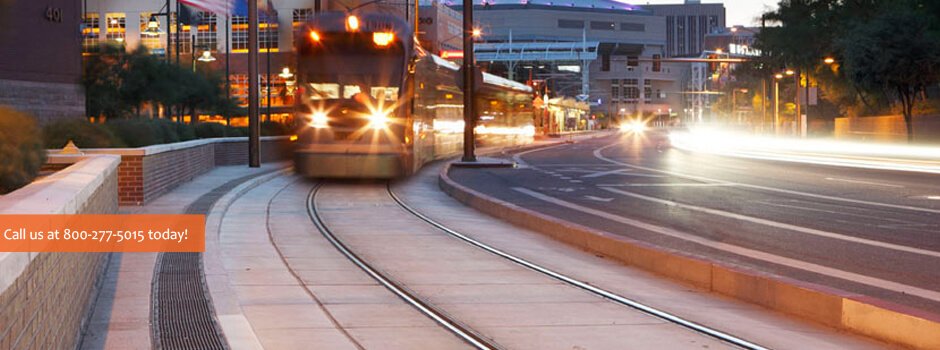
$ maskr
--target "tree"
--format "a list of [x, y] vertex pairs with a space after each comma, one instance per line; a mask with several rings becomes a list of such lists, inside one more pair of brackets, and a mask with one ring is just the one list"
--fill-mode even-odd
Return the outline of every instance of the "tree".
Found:
[[907, 130], [908, 141], [913, 141], [914, 136], [913, 123], [913, 109], [920, 93], [929, 86], [937, 83], [940, 72], [940, 36], [937, 31], [936, 14], [924, 13], [925, 5], [918, 1], [892, 1], [881, 5], [875, 15], [869, 20], [862, 21], [857, 20], [850, 26], [851, 30], [838, 42], [846, 75], [852, 82], [866, 90], [883, 91], [890, 95], [894, 95], [901, 106]]
[[115, 118], [125, 115], [129, 108], [122, 98], [120, 90], [122, 82], [120, 74], [125, 61], [123, 48], [112, 45], [102, 45], [97, 54], [88, 57], [84, 63], [81, 82], [85, 90], [87, 114], [94, 116], [104, 116], [108, 118]]

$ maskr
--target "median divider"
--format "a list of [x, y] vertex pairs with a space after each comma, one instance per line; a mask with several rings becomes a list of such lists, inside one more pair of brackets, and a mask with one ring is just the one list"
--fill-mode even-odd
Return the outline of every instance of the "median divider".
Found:
[[458, 183], [449, 177], [450, 165], [446, 165], [439, 175], [439, 187], [447, 194], [468, 206], [494, 217], [546, 235], [554, 239], [590, 252], [602, 255], [639, 268], [713, 292], [842, 330], [884, 341], [918, 349], [940, 349], [940, 316], [877, 299], [807, 282], [727, 265], [719, 262], [706, 260], [681, 251], [655, 246], [648, 243], [616, 235], [539, 213], [479, 192]]

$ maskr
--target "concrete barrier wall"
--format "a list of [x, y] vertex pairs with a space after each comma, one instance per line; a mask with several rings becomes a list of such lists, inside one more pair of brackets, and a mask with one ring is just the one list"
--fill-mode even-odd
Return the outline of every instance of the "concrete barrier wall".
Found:
[[[109, 253], [0, 253], [0, 349], [71, 349], [77, 346], [84, 326], [89, 320], [94, 297], [100, 287]], [[70, 167], [0, 198], [0, 214], [112, 214], [117, 212], [118, 168], [121, 157], [113, 156], [84, 156]]]
[[[898, 115], [882, 116], [847, 118], [835, 118], [834, 137], [843, 139], [864, 140], [890, 142], [907, 142], [907, 132], [903, 116]], [[930, 116], [914, 116], [914, 133], [916, 142], [933, 143], [940, 143], [940, 115], [932, 115]]]
[[448, 176], [449, 166], [440, 173], [439, 186], [446, 193], [460, 202], [486, 214], [546, 235], [557, 240], [672, 279], [727, 296], [832, 327], [916, 349], [940, 349], [940, 316], [855, 294], [814, 284], [748, 270], [743, 270], [714, 261], [709, 261], [675, 250], [667, 249], [566, 221], [527, 209], [481, 193], [457, 183]]
[[[86, 154], [106, 154], [119, 155], [122, 160], [118, 171], [119, 199], [120, 205], [143, 205], [178, 186], [212, 169], [216, 166], [247, 164], [248, 154], [248, 146], [247, 137], [205, 139], [137, 148], [93, 149], [81, 150]], [[286, 160], [291, 157], [291, 143], [287, 136], [281, 137], [263, 137], [261, 144], [261, 161], [265, 162]], [[61, 156], [51, 160], [47, 168], [55, 167], [55, 163], [67, 163], [71, 161], [69, 157]]]

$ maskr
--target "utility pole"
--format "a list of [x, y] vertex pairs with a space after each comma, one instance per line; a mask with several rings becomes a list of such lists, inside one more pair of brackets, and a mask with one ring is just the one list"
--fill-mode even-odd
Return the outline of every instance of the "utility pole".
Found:
[[464, 153], [462, 159], [463, 162], [475, 162], [474, 145], [475, 140], [474, 131], [476, 117], [475, 98], [474, 88], [475, 84], [475, 70], [473, 46], [473, 0], [463, 0], [463, 72], [464, 120], [465, 124], [464, 129], [464, 142], [463, 146]]
[[230, 94], [230, 53], [231, 47], [230, 38], [231, 20], [232, 14], [228, 13], [226, 16], [225, 47], [226, 51], [225, 58], [225, 75], [226, 107], [224, 110], [226, 122], [226, 126], [230, 126], [231, 116], [231, 112], [229, 109], [229, 103], [231, 99]]
[[249, 110], [249, 167], [260, 167], [260, 136], [259, 113], [259, 101], [258, 52], [259, 48], [258, 33], [258, 6], [257, 1], [248, 1], [248, 48], [249, 94], [248, 98]]

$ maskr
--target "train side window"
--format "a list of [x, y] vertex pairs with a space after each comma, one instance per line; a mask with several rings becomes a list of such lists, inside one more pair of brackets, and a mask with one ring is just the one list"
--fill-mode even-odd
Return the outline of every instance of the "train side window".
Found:
[[371, 87], [370, 91], [371, 97], [378, 99], [383, 99], [379, 97], [384, 95], [384, 99], [388, 101], [394, 101], [398, 99], [399, 87]]
[[334, 83], [310, 83], [310, 99], [314, 100], [335, 99], [339, 99], [339, 85]]
[[361, 87], [357, 85], [344, 85], [343, 90], [343, 98], [345, 99], [349, 99], [356, 95], [357, 94], [361, 93]]

